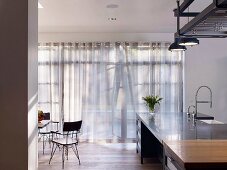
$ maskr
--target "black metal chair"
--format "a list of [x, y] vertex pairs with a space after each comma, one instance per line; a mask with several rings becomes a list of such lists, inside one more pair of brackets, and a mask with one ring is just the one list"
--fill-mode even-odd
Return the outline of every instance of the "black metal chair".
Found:
[[[44, 155], [45, 146], [47, 141], [48, 141], [50, 145], [50, 142], [53, 138], [53, 134], [56, 134], [58, 131], [58, 126], [59, 122], [55, 121], [50, 121], [47, 126], [43, 127], [45, 128], [39, 129], [38, 135], [39, 133], [40, 137], [40, 140], [42, 137], [43, 147], [43, 153]], [[43, 120], [50, 120], [50, 113], [48, 112], [46, 113], [44, 113], [44, 117]]]
[[62, 138], [57, 139], [53, 139], [52, 142], [53, 143], [50, 160], [49, 161], [49, 165], [54, 155], [57, 148], [58, 146], [62, 152], [62, 167], [64, 170], [65, 155], [68, 161], [68, 149], [71, 148], [72, 148], [73, 151], [78, 159], [80, 166], [80, 160], [78, 151], [77, 147], [78, 143], [78, 134], [80, 131], [82, 123], [82, 119], [81, 121], [71, 122], [64, 122], [63, 127], [63, 129]]

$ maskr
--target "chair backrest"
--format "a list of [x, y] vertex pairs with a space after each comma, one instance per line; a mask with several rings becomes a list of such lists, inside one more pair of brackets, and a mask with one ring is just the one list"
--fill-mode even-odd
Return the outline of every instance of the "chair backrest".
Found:
[[50, 120], [50, 112], [46, 112], [48, 113], [44, 113], [43, 112], [44, 116], [43, 120]]
[[80, 129], [82, 124], [82, 120], [78, 121], [72, 122], [64, 122], [63, 127], [63, 131], [69, 131], [67, 132], [74, 131], [79, 131]]

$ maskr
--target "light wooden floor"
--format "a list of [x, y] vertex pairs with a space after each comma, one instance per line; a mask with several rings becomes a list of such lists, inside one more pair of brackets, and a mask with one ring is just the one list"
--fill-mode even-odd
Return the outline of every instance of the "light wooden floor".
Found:
[[[80, 143], [78, 148], [79, 148], [80, 159], [82, 164], [80, 166], [76, 157], [72, 151], [69, 152], [69, 159], [65, 163], [65, 170], [149, 170], [161, 170], [162, 168], [160, 163], [156, 160], [149, 159], [145, 161], [143, 165], [140, 164], [140, 159], [136, 152], [136, 143], [99, 143], [95, 144], [91, 143]], [[50, 149], [47, 143], [44, 156], [42, 153], [42, 146], [39, 142], [39, 170], [58, 170], [62, 169], [61, 166], [61, 152], [57, 150], [54, 156], [50, 166], [48, 163], [50, 156]]]

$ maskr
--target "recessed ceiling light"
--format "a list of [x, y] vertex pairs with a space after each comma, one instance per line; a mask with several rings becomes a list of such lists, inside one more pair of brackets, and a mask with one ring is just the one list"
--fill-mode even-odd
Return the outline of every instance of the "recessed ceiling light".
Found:
[[118, 19], [114, 17], [110, 17], [110, 18], [107, 19], [111, 21], [116, 21]]
[[108, 8], [118, 8], [120, 6], [116, 4], [109, 4], [105, 7]]
[[44, 8], [43, 7], [40, 3], [39, 1], [38, 4], [38, 8], [40, 9]]

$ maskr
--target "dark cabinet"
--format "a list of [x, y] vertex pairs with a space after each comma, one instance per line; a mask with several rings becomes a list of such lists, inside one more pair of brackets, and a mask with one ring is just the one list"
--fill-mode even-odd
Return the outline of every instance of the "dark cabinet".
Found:
[[145, 158], [158, 157], [162, 162], [162, 156], [163, 158], [162, 151], [162, 146], [160, 142], [157, 139], [143, 123], [138, 117], [136, 122], [137, 128], [137, 145], [136, 149], [138, 154], [140, 155], [141, 159], [141, 164], [143, 164], [143, 159]]

